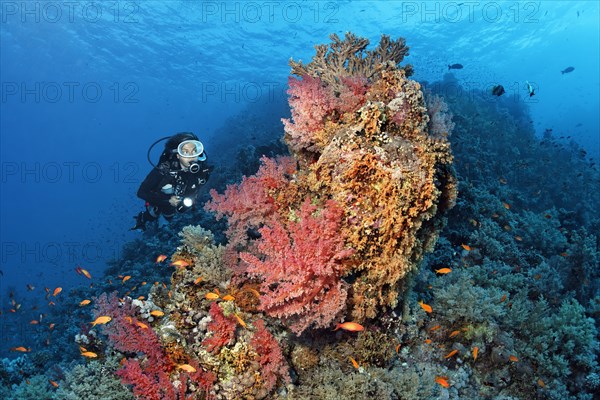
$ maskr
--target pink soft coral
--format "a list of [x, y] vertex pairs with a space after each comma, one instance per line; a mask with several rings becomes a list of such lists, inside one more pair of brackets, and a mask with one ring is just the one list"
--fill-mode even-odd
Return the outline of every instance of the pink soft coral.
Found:
[[317, 208], [307, 199], [302, 205], [299, 215], [299, 221], [290, 223], [287, 229], [278, 221], [273, 221], [270, 227], [265, 227], [260, 230], [262, 237], [258, 241], [258, 250], [264, 257], [259, 258], [249, 253], [240, 253], [241, 259], [249, 265], [247, 272], [261, 279], [261, 309], [272, 316], [283, 319], [296, 334], [300, 334], [311, 325], [318, 327], [328, 327], [344, 306], [347, 296], [346, 284], [341, 280], [343, 269], [342, 261], [351, 255], [352, 251], [344, 248], [344, 242], [339, 232], [343, 210], [333, 201], [329, 200], [316, 216]]
[[313, 77], [306, 75], [300, 79], [292, 77], [288, 79], [289, 88], [288, 91], [293, 123], [288, 119], [283, 119], [285, 130], [288, 136], [287, 139], [288, 144], [297, 150], [303, 149], [312, 150], [315, 143], [314, 133], [324, 128], [326, 119], [335, 109], [338, 103], [338, 99], [327, 89], [322, 81], [317, 77]]

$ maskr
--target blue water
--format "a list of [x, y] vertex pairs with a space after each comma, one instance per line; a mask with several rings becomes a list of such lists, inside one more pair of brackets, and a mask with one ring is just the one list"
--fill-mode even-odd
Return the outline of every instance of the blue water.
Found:
[[[411, 54], [404, 60], [415, 67], [414, 80], [431, 82], [443, 79], [449, 64], [460, 63], [465, 68], [451, 71], [463, 88], [452, 96], [471, 96], [470, 90], [484, 90], [498, 83], [529, 106], [532, 123], [538, 135], [551, 128], [556, 136], [570, 136], [596, 160], [600, 155], [599, 81], [600, 73], [600, 3], [583, 1], [521, 2], [435, 2], [367, 1], [227, 2], [215, 1], [30, 2], [0, 1], [0, 155], [1, 165], [0, 222], [1, 250], [0, 300], [2, 333], [6, 336], [10, 305], [9, 292], [15, 290], [23, 303], [39, 301], [43, 287], [68, 289], [90, 283], [73, 269], [79, 264], [100, 277], [108, 260], [118, 258], [123, 244], [140, 235], [127, 230], [144, 203], [134, 193], [150, 168], [145, 156], [149, 145], [158, 138], [185, 130], [198, 134], [209, 154], [216, 134], [228, 119], [255, 102], [267, 107], [287, 91], [288, 59], [310, 61], [316, 44], [329, 42], [329, 34], [350, 31], [377, 44], [382, 34], [406, 38]], [[525, 81], [536, 87], [536, 96], [528, 97]], [[32, 293], [26, 290], [27, 283], [37, 287]], [[570, 65], [575, 71], [561, 74]], [[9, 339], [1, 337], [0, 347]]]

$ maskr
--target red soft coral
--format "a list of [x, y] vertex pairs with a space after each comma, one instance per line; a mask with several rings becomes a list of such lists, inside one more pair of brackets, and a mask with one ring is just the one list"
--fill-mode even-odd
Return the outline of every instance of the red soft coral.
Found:
[[208, 352], [217, 353], [221, 348], [223, 346], [231, 343], [234, 338], [237, 323], [233, 316], [225, 317], [221, 308], [215, 301], [211, 305], [209, 312], [212, 320], [208, 325], [208, 330], [212, 335], [204, 339], [202, 343], [206, 348]]
[[288, 367], [278, 342], [265, 326], [263, 320], [259, 319], [254, 324], [256, 330], [250, 342], [251, 345], [259, 355], [259, 362], [261, 366], [261, 375], [264, 382], [265, 389], [270, 392], [277, 382], [277, 379], [280, 378], [288, 384], [291, 380], [288, 372]]
[[327, 117], [331, 115], [338, 104], [338, 100], [318, 77], [313, 77], [306, 75], [300, 79], [292, 77], [288, 79], [289, 88], [288, 91], [293, 123], [288, 119], [283, 119], [285, 130], [288, 136], [287, 139], [288, 144], [297, 150], [303, 149], [312, 150], [315, 143], [314, 133], [324, 128]]
[[258, 250], [264, 257], [259, 258], [249, 253], [240, 253], [241, 259], [248, 264], [248, 273], [262, 279], [261, 309], [272, 316], [283, 319], [296, 334], [300, 334], [311, 325], [318, 327], [326, 327], [330, 325], [338, 313], [344, 307], [347, 296], [346, 284], [341, 280], [343, 270], [342, 261], [351, 255], [352, 251], [344, 248], [344, 242], [339, 232], [343, 211], [333, 200], [328, 201], [318, 215], [314, 215], [318, 209], [307, 199], [301, 207], [299, 221], [290, 223], [287, 230], [279, 221], [273, 221], [270, 227], [265, 227], [260, 230], [262, 237], [258, 241]]
[[244, 177], [242, 182], [237, 185], [229, 185], [222, 196], [212, 189], [210, 193], [213, 200], [206, 203], [205, 209], [216, 213], [217, 219], [228, 216], [228, 228], [227, 233], [230, 248], [234, 248], [238, 245], [245, 245], [248, 239], [246, 234], [249, 229], [257, 229], [270, 219], [277, 209], [277, 204], [268, 192], [279, 189], [287, 184], [289, 177], [296, 172], [294, 160], [290, 157], [280, 157], [276, 159], [270, 159], [266, 157], [261, 157], [261, 166], [256, 174], [250, 177]]
[[198, 388], [207, 392], [211, 388], [215, 378], [213, 374], [203, 371], [194, 361], [189, 362], [197, 369], [195, 373], [189, 375], [181, 372], [181, 386], [177, 390], [170, 380], [170, 374], [176, 366], [168, 357], [156, 332], [136, 319], [136, 311], [129, 298], [121, 302], [113, 292], [109, 297], [104, 293], [96, 299], [95, 316], [106, 315], [111, 316], [112, 320], [107, 324], [102, 326], [103, 331], [108, 337], [110, 344], [117, 350], [124, 353], [134, 353], [138, 358], [143, 353], [145, 357], [141, 361], [135, 358], [124, 360], [123, 369], [116, 371], [124, 383], [132, 385], [134, 394], [138, 398], [148, 400], [185, 400], [194, 398], [195, 394], [186, 395], [186, 376], [195, 383]]

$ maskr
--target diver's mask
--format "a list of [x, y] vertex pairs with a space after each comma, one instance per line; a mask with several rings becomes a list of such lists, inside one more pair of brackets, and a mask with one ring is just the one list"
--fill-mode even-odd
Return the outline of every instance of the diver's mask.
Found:
[[187, 158], [197, 158], [197, 161], [190, 163], [189, 168], [189, 172], [196, 173], [200, 171], [200, 165], [198, 161], [206, 161], [206, 156], [204, 152], [203, 144], [197, 140], [185, 140], [178, 145], [177, 152], [180, 157]]

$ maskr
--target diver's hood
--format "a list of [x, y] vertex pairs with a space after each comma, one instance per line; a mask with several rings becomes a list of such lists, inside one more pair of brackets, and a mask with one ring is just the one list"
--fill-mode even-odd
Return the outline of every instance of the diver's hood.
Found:
[[[188, 158], [191, 157], [198, 157], [198, 161], [206, 161], [206, 155], [204, 154], [204, 150], [203, 145], [200, 141], [196, 140], [185, 140], [179, 144], [177, 148], [177, 152], [179, 156]], [[193, 147], [189, 145], [192, 143]], [[186, 149], [183, 148], [186, 147]]]

